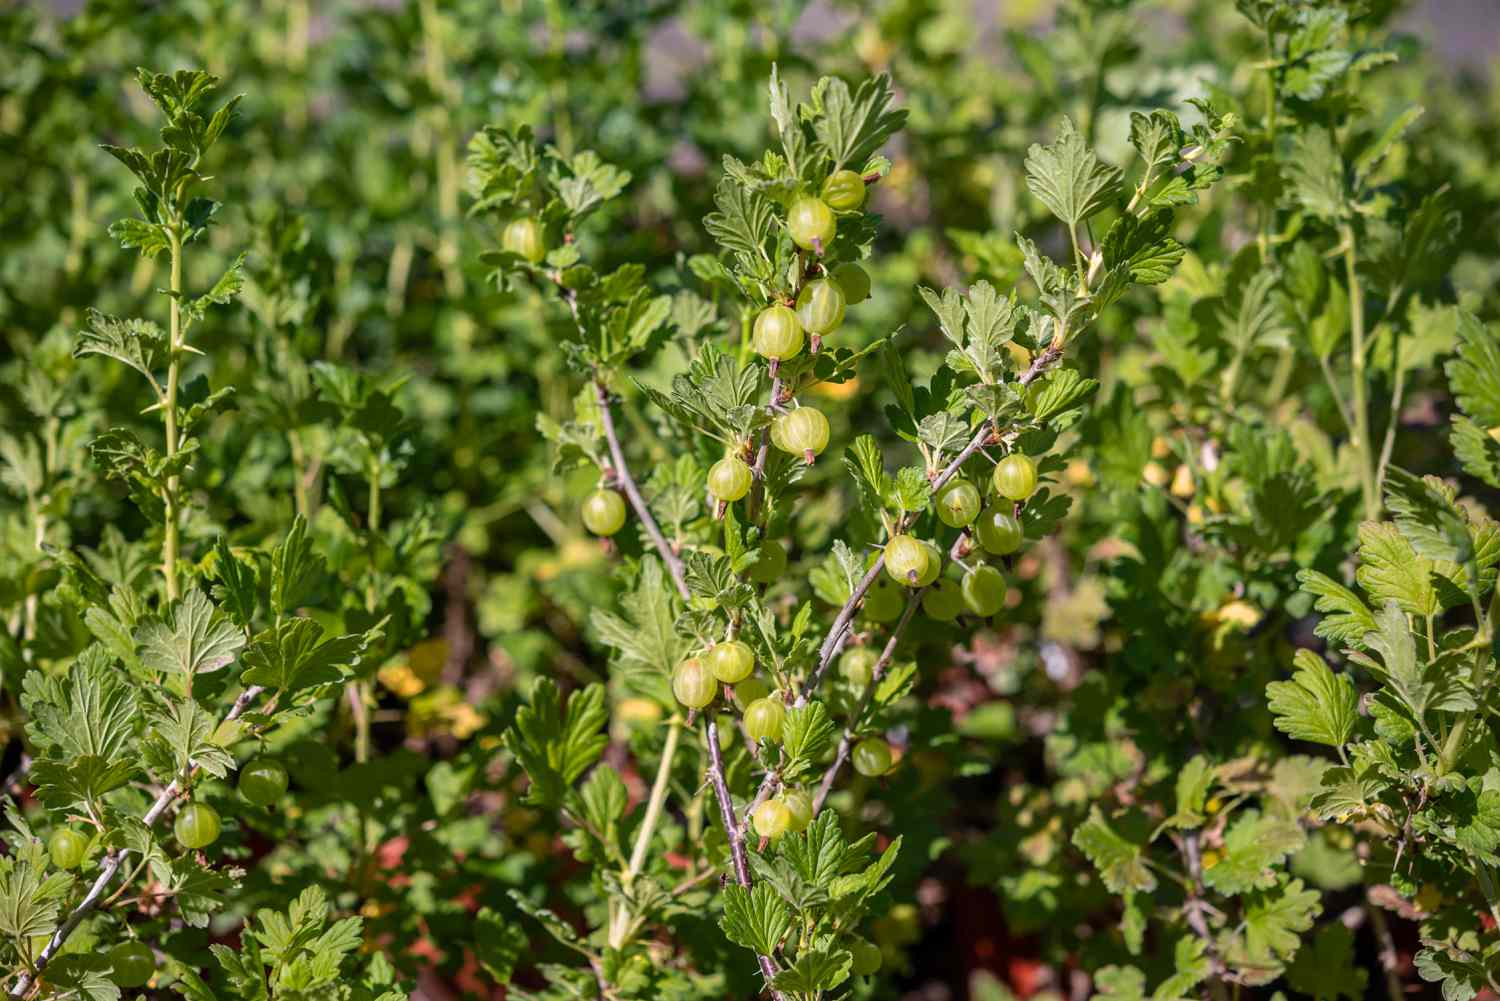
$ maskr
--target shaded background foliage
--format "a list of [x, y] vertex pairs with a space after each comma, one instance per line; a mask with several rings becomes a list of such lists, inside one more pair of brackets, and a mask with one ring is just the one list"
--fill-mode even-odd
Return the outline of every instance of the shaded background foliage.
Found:
[[[580, 237], [600, 270], [638, 260], [656, 287], [719, 298], [693, 257], [713, 251], [702, 228], [723, 153], [749, 159], [765, 144], [765, 80], [774, 62], [790, 80], [890, 71], [911, 116], [873, 201], [886, 220], [871, 269], [876, 294], [845, 327], [854, 347], [905, 327], [906, 367], [922, 382], [942, 361], [942, 340], [914, 287], [1022, 280], [1014, 230], [1057, 252], [1064, 240], [1025, 191], [1021, 159], [1067, 113], [1098, 146], [1123, 161], [1130, 112], [1204, 95], [1257, 119], [1263, 42], [1230, 3], [1019, 3], [980, 12], [967, 3], [548, 2], [463, 0], [368, 4], [99, 0], [65, 12], [19, 3], [0, 12], [0, 335], [5, 341], [0, 418], [6, 428], [38, 427], [72, 467], [43, 533], [51, 545], [99, 547], [139, 526], [138, 515], [89, 463], [81, 443], [103, 427], [140, 420], [123, 377], [70, 351], [87, 306], [120, 312], [160, 279], [94, 235], [130, 207], [127, 182], [95, 142], [145, 142], [155, 126], [129, 77], [132, 67], [204, 66], [245, 98], [215, 172], [227, 206], [191, 279], [205, 285], [239, 249], [249, 249], [244, 307], [214, 315], [197, 333], [212, 384], [258, 386], [274, 402], [218, 422], [197, 467], [225, 500], [203, 517], [247, 541], [364, 489], [339, 460], [339, 436], [308, 401], [318, 359], [404, 379], [394, 395], [405, 417], [386, 511], [400, 520], [431, 509], [433, 545], [403, 571], [411, 643], [379, 669], [372, 764], [352, 765], [352, 722], [331, 708], [336, 747], [288, 735], [285, 747], [311, 816], [366, 788], [375, 849], [356, 892], [368, 931], [433, 998], [490, 993], [472, 917], [482, 905], [510, 915], [499, 888], [552, 886], [563, 903], [574, 875], [550, 821], [514, 804], [520, 772], [497, 748], [522, 690], [541, 675], [571, 686], [605, 674], [587, 612], [616, 596], [608, 558], [572, 513], [592, 478], [555, 478], [536, 417], [565, 418], [575, 389], [555, 348], [564, 321], [532, 292], [498, 292], [478, 258], [495, 236], [467, 218], [462, 148], [481, 125], [531, 126], [566, 154], [587, 148], [633, 175], [626, 197], [609, 203]], [[1171, 746], [1277, 740], [1261, 694], [1310, 635], [1310, 601], [1291, 598], [1299, 567], [1337, 573], [1359, 518], [1357, 495], [1341, 495], [1334, 517], [1294, 504], [1262, 511], [1298, 551], [1254, 565], [1181, 542], [1167, 507], [1190, 519], [1189, 500], [1139, 483], [1148, 463], [1175, 468], [1154, 438], [1209, 413], [1216, 385], [1187, 386], [1193, 359], [1171, 354], [1166, 340], [1195, 320], [1193, 301], [1249, 275], [1233, 255], [1257, 240], [1250, 216], [1226, 196], [1194, 209], [1195, 256], [1156, 306], [1127, 299], [1082, 347], [1082, 367], [1104, 383], [1064, 478], [1076, 505], [1061, 534], [1020, 561], [1009, 614], [956, 647], [935, 624], [922, 635], [926, 699], [911, 741], [936, 745], [879, 792], [860, 790], [861, 810], [905, 834], [901, 903], [876, 927], [915, 996], [1001, 997], [1047, 987], [1067, 994], [1115, 948], [1088, 930], [1116, 921], [1101, 887], [1068, 879], [1083, 863], [1066, 841], [1087, 803]], [[1482, 6], [1368, 3], [1372, 21], [1393, 20], [1399, 64], [1367, 79], [1369, 107], [1426, 106], [1401, 148], [1403, 183], [1420, 192], [1447, 186], [1458, 229], [1419, 284], [1425, 310], [1456, 301], [1488, 321], [1497, 311], [1500, 106], [1488, 75], [1497, 35]], [[308, 822], [307, 851], [251, 840], [248, 911], [271, 883], [295, 877], [347, 892], [350, 844], [336, 823]], [[0, 606], [58, 579], [36, 550], [35, 524], [14, 495], [6, 497]], [[1423, 431], [1447, 422], [1443, 381], [1414, 372], [1394, 461], [1420, 473], [1441, 462]], [[890, 398], [875, 375], [833, 388], [834, 451], [860, 431], [889, 437], [879, 410]], [[1246, 385], [1273, 385], [1328, 417], [1336, 406], [1315, 374], [1278, 374], [1274, 352], [1249, 362]], [[20, 766], [19, 661], [2, 650], [4, 774]], [[799, 511], [797, 532], [810, 566], [841, 524], [838, 504]], [[1280, 422], [1278, 394], [1213, 431], [1245, 453], [1256, 430]], [[1335, 446], [1284, 421], [1320, 486], [1339, 478]], [[1346, 857], [1304, 859], [1343, 908], [1359, 906]], [[1212, 692], [1235, 733], [1180, 714], [1183, 677]], [[701, 315], [707, 335], [730, 347], [742, 336], [739, 314], [715, 308]], [[631, 431], [661, 470], [674, 455], [672, 442], [641, 418]], [[42, 649], [67, 650], [69, 622], [42, 606]], [[1418, 340], [1429, 361], [1449, 352], [1452, 335], [1434, 318]], [[661, 386], [684, 362], [669, 348], [639, 378]], [[1100, 669], [1136, 684], [1134, 707], [1122, 712]], [[1229, 170], [1239, 191], [1260, 185], [1246, 147]], [[1374, 935], [1356, 920], [1361, 965], [1373, 969]], [[1289, 611], [1264, 624], [1257, 613], [1284, 601]], [[1410, 927], [1396, 941], [1409, 975]], [[632, 731], [616, 719], [617, 759]], [[1435, 59], [1408, 29], [1436, 37]]]

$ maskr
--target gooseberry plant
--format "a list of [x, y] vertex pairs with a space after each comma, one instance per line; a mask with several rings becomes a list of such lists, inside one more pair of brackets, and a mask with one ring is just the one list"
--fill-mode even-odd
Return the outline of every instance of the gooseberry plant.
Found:
[[[406, 996], [386, 958], [357, 956], [362, 918], [338, 913], [317, 885], [259, 912], [234, 950], [208, 940], [211, 919], [238, 909], [249, 845], [265, 831], [284, 835], [288, 768], [271, 750], [284, 730], [336, 724], [347, 687], [359, 716], [358, 687], [395, 644], [412, 641], [399, 593], [410, 580], [387, 571], [397, 549], [415, 570], [425, 534], [408, 519], [385, 535], [379, 518], [382, 479], [396, 472], [403, 421], [388, 395], [355, 373], [330, 366], [320, 373], [316, 411], [336, 445], [327, 462], [373, 472], [367, 509], [330, 503], [315, 527], [287, 505], [276, 519], [246, 518], [223, 491], [213, 430], [237, 405], [270, 406], [212, 382], [215, 321], [245, 286], [244, 255], [235, 255], [200, 292], [189, 283], [218, 211], [207, 171], [231, 128], [239, 98], [215, 103], [216, 79], [203, 71], [141, 72], [137, 83], [164, 119], [158, 148], [102, 147], [133, 174], [136, 214], [109, 227], [114, 241], [166, 270], [160, 301], [167, 327], [150, 318], [91, 312], [75, 341], [74, 358], [97, 380], [133, 375], [137, 420], [84, 434], [103, 414], [91, 412], [47, 441], [22, 431], [5, 435], [6, 482], [33, 499], [35, 540], [53, 569], [32, 579], [13, 653], [29, 754], [17, 779], [29, 792], [27, 808], [8, 799], [0, 875], [0, 958], [7, 997], [115, 999], [123, 989], [169, 986], [189, 998], [331, 996], [389, 1001]], [[59, 443], [86, 441], [94, 466], [136, 509], [90, 545], [71, 537], [58, 502], [84, 480]]]
[[[1206, 106], [1191, 131], [1165, 110], [1136, 115], [1130, 134], [1138, 159], [1127, 173], [1104, 163], [1067, 119], [1051, 144], [1033, 146], [1024, 164], [1028, 188], [1064, 226], [1068, 256], [1059, 264], [1029, 239], [1017, 238], [1036, 300], [980, 282], [962, 292], [921, 290], [950, 351], [925, 385], [915, 384], [901, 358], [908, 334], [849, 338], [849, 322], [871, 290], [865, 267], [878, 244], [879, 220], [867, 207], [889, 165], [880, 150], [904, 123], [886, 76], [857, 85], [823, 77], [799, 103], [773, 70], [768, 91], [777, 145], [751, 164], [727, 156], [707, 227], [720, 254], [688, 261], [693, 279], [711, 292], [654, 293], [634, 264], [600, 275], [588, 263], [587, 215], [629, 180], [591, 154], [538, 149], [531, 132], [488, 128], [470, 147], [475, 212], [493, 219], [500, 246], [485, 255], [503, 287], [530, 287], [560, 307], [560, 348], [583, 383], [570, 419], [537, 423], [556, 450], [556, 471], [593, 470], [596, 483], [579, 508], [584, 524], [620, 556], [621, 608], [595, 611], [592, 628], [613, 653], [609, 680], [564, 695], [550, 679], [538, 683], [505, 740], [530, 777], [528, 801], [565, 819], [567, 845], [594, 872], [581, 899], [588, 929], [560, 920], [537, 896], [514, 891], [515, 902], [586, 963], [547, 967], [549, 997], [594, 988], [619, 997], [758, 988], [784, 998], [821, 998], [878, 969], [882, 952], [867, 939], [871, 917], [887, 900], [902, 842], [899, 831], [849, 831], [829, 802], [850, 764], [860, 783], [885, 780], [909, 754], [918, 664], [904, 652], [919, 611], [942, 631], [994, 616], [1003, 605], [1007, 562], [1066, 518], [1070, 500], [1053, 487], [1059, 437], [1077, 421], [1098, 384], [1064, 362], [1069, 350], [1128, 289], [1166, 281], [1184, 252], [1171, 233], [1174, 212], [1216, 181], [1233, 122]], [[867, 433], [853, 438], [842, 457], [852, 492], [818, 469], [833, 424], [857, 424], [858, 414], [827, 416], [808, 401], [815, 386], [842, 384], [877, 363], [894, 402], [885, 411], [896, 437], [915, 448], [921, 463], [904, 465]], [[617, 764], [603, 759], [607, 699], [634, 702], [645, 721], [629, 739], [637, 767], [656, 776], [634, 809]], [[846, 506], [849, 535], [816, 552], [799, 537], [797, 509], [821, 495]], [[726, 938], [755, 958], [758, 985], [687, 930], [709, 901]], [[663, 386], [647, 368], [671, 344], [685, 361]], [[653, 961], [657, 929], [674, 931], [684, 947], [667, 962]], [[635, 474], [651, 451], [667, 452], [646, 481]], [[621, 428], [648, 431], [658, 449], [621, 434]]]

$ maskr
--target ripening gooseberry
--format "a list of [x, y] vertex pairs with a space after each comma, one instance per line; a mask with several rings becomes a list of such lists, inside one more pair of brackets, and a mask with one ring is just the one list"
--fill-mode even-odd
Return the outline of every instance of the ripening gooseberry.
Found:
[[780, 699], [773, 696], [760, 698], [745, 708], [744, 719], [746, 730], [751, 739], [758, 742], [764, 740], [780, 741], [786, 709]]
[[767, 682], [759, 678], [752, 677], [744, 680], [733, 686], [732, 695], [734, 702], [742, 711], [755, 702], [771, 694], [771, 688]]
[[822, 199], [810, 196], [802, 196], [792, 203], [788, 210], [787, 226], [792, 240], [799, 247], [805, 250], [813, 250], [822, 255], [836, 234], [837, 224], [834, 212]]
[[856, 688], [863, 689], [869, 685], [873, 677], [873, 669], [879, 658], [877, 652], [869, 647], [854, 647], [845, 651], [840, 657], [839, 668], [841, 675]]
[[719, 685], [712, 673], [698, 658], [689, 658], [677, 664], [672, 677], [672, 688], [675, 698], [682, 704], [691, 709], [701, 709], [711, 703], [717, 694]]
[[790, 453], [804, 456], [809, 463], [827, 447], [830, 431], [828, 420], [822, 412], [812, 407], [799, 407], [776, 419], [779, 426], [779, 447]]
[[135, 988], [143, 986], [149, 982], [156, 970], [156, 960], [153, 951], [143, 943], [136, 941], [128, 941], [118, 944], [109, 950], [107, 957], [110, 967], [109, 978], [116, 986], [126, 988]]
[[288, 789], [288, 776], [284, 767], [273, 758], [259, 757], [241, 767], [238, 779], [238, 790], [247, 801], [259, 806], [268, 807], [280, 800]]
[[854, 937], [847, 946], [852, 958], [851, 971], [855, 976], [870, 976], [877, 972], [882, 965], [883, 955], [879, 947], [865, 939], [860, 937]]
[[904, 599], [900, 590], [886, 576], [877, 579], [867, 591], [863, 603], [863, 614], [871, 621], [877, 623], [885, 623], [893, 621], [901, 615], [904, 605]]
[[936, 621], [948, 622], [957, 618], [964, 608], [964, 600], [960, 585], [952, 580], [945, 578], [939, 580], [922, 595], [922, 607], [925, 614]]
[[889, 771], [894, 761], [890, 745], [883, 739], [876, 737], [862, 739], [853, 749], [852, 754], [853, 766], [858, 773], [867, 777], [877, 777]]
[[89, 844], [89, 838], [83, 834], [70, 828], [64, 827], [54, 832], [48, 842], [48, 851], [54, 865], [63, 870], [70, 870], [76, 868], [82, 863]]
[[844, 293], [846, 305], [852, 305], [865, 301], [870, 297], [871, 283], [868, 273], [857, 263], [848, 262], [837, 267], [834, 271], [832, 277]]
[[846, 301], [842, 288], [835, 282], [829, 279], [814, 279], [804, 286], [797, 299], [797, 313], [806, 332], [819, 337], [830, 334], [842, 324], [845, 315]]
[[1003, 575], [995, 568], [986, 564], [980, 564], [965, 575], [961, 585], [963, 601], [970, 611], [982, 617], [988, 617], [997, 613], [1003, 605], [1006, 592], [1006, 586]]
[[762, 542], [758, 548], [758, 558], [748, 571], [749, 578], [756, 583], [774, 583], [784, 575], [787, 565], [787, 553], [785, 547], [778, 541], [769, 539]]
[[970, 482], [960, 477], [949, 482], [939, 494], [936, 500], [936, 512], [939, 518], [945, 525], [956, 528], [965, 526], [973, 522], [981, 507], [981, 499], [978, 489]]
[[1010, 511], [994, 506], [990, 506], [980, 513], [975, 526], [978, 539], [982, 548], [995, 555], [1007, 555], [1019, 549], [1023, 540], [1023, 530], [1021, 524]]
[[892, 537], [884, 547], [885, 567], [889, 575], [899, 583], [909, 586], [916, 586], [919, 579], [928, 572], [929, 553], [920, 541], [909, 535], [901, 534]]
[[791, 821], [791, 815], [787, 806], [778, 799], [769, 799], [758, 805], [752, 815], [752, 820], [756, 833], [761, 837], [771, 839], [778, 838], [787, 831]]
[[851, 170], [844, 169], [833, 172], [825, 181], [821, 190], [821, 198], [828, 206], [837, 211], [848, 212], [859, 209], [865, 200], [866, 187], [861, 175]]
[[749, 646], [739, 640], [728, 640], [716, 644], [710, 648], [706, 656], [709, 667], [714, 676], [721, 682], [732, 685], [744, 680], [754, 671], [755, 659], [753, 652]]
[[919, 540], [928, 556], [926, 569], [918, 575], [915, 585], [917, 587], [926, 587], [935, 581], [942, 568], [943, 555], [937, 547], [927, 540]]
[[521, 217], [510, 222], [503, 231], [502, 242], [503, 249], [517, 255], [534, 264], [540, 262], [546, 254], [545, 237], [544, 229], [538, 220], [530, 217]]
[[707, 479], [708, 488], [711, 494], [719, 500], [727, 503], [736, 501], [742, 498], [749, 492], [753, 479], [751, 469], [737, 456], [730, 455], [721, 459], [710, 468]]
[[1037, 470], [1034, 461], [1027, 455], [1017, 452], [1003, 457], [993, 470], [992, 481], [994, 489], [1001, 496], [1014, 501], [1023, 501], [1035, 492], [1037, 485]]
[[796, 356], [801, 352], [804, 344], [804, 336], [802, 324], [796, 312], [784, 305], [776, 304], [761, 311], [754, 322], [752, 338], [752, 348], [757, 354], [768, 359], [785, 360]]
[[814, 804], [811, 795], [804, 790], [798, 789], [791, 789], [786, 791], [779, 797], [790, 813], [789, 831], [800, 832], [807, 828], [814, 815]]
[[604, 488], [599, 488], [590, 493], [585, 499], [581, 507], [581, 517], [586, 528], [593, 534], [607, 537], [617, 533], [623, 525], [626, 517], [626, 509], [623, 497], [616, 491]]
[[189, 802], [178, 811], [174, 824], [173, 830], [177, 840], [183, 847], [193, 850], [204, 848], [216, 841], [220, 835], [221, 825], [219, 815], [213, 807], [205, 803], [197, 802]]

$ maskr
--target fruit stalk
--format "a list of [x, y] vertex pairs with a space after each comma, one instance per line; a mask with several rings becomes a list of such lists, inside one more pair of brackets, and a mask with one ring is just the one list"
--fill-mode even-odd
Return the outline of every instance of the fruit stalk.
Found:
[[848, 759], [853, 745], [857, 727], [870, 705], [875, 690], [892, 660], [903, 633], [921, 600], [922, 593], [927, 588], [914, 588], [903, 611], [872, 670], [870, 682], [866, 685], [861, 697], [840, 740], [834, 760], [825, 772], [813, 802], [814, 816], [821, 810], [843, 765]]
[[645, 502], [627, 466], [613, 420], [608, 392], [603, 383], [595, 381], [595, 392], [602, 425], [614, 465], [614, 473], [635, 512], [665, 563], [683, 600], [689, 600], [690, 594], [685, 582], [683, 563], [667, 542]]
[[[107, 854], [102, 862], [100, 872], [86, 895], [56, 930], [37, 958], [31, 969], [19, 976], [9, 995], [10, 999], [23, 999], [52, 959], [82, 922], [100, 903], [106, 890], [130, 853], [128, 849], [116, 849]], [[148, 829], [158, 820], [178, 795], [182, 787], [179, 780], [174, 779], [162, 791], [141, 820]], [[236, 699], [223, 721], [227, 723], [237, 719], [264, 689], [258, 685], [244, 690]], [[190, 763], [189, 776], [197, 769], [196, 763]]]
[[[170, 326], [169, 361], [164, 413], [165, 431], [165, 455], [170, 465], [178, 450], [177, 403], [181, 354], [184, 350], [180, 303], [182, 287], [182, 245], [180, 231], [174, 226], [170, 231], [170, 256], [171, 260], [169, 316]], [[163, 544], [163, 568], [166, 600], [172, 601], [179, 597], [176, 566], [178, 551], [178, 503], [179, 477], [174, 473], [168, 478], [163, 493], [165, 520]]]
[[[749, 889], [752, 883], [744, 841], [744, 832], [734, 812], [725, 777], [722, 757], [716, 724], [711, 715], [704, 715], [705, 735], [709, 756], [708, 780], [714, 789], [719, 806], [723, 825], [730, 843], [731, 853], [736, 880], [741, 887]], [[778, 971], [775, 961], [767, 955], [757, 955], [758, 963], [768, 986]], [[782, 995], [772, 989], [772, 996], [782, 1001]]]
[[[663, 748], [661, 760], [649, 795], [646, 808], [622, 882], [628, 888], [644, 867], [648, 850], [668, 793], [671, 773], [683, 726], [675, 714], [669, 723], [667, 740]], [[610, 947], [618, 949], [623, 946], [631, 918], [629, 911], [622, 906], [615, 916], [610, 929]]]

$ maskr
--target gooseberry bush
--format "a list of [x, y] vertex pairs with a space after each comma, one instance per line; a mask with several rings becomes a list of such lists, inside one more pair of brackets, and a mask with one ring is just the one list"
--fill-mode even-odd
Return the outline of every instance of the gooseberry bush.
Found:
[[[777, 146], [749, 165], [729, 156], [706, 225], [720, 252], [691, 262], [692, 277], [715, 293], [654, 294], [632, 263], [602, 274], [589, 264], [579, 226], [628, 179], [592, 154], [538, 150], [531, 132], [488, 128], [469, 148], [477, 211], [494, 219], [500, 248], [485, 254], [502, 286], [530, 282], [570, 320], [559, 346], [583, 385], [568, 421], [540, 420], [537, 429], [556, 446], [556, 472], [582, 467], [598, 474], [579, 515], [618, 554], [627, 598], [619, 611], [596, 610], [591, 623], [612, 652], [610, 681], [563, 695], [552, 681], [539, 681], [505, 741], [530, 776], [528, 802], [566, 817], [568, 848], [599, 872], [583, 905], [593, 930], [584, 935], [516, 892], [516, 902], [587, 963], [548, 970], [555, 989], [616, 991], [645, 997], [679, 992], [764, 989], [779, 997], [823, 997], [877, 971], [881, 953], [868, 939], [869, 919], [890, 886], [903, 838], [847, 829], [827, 803], [849, 766], [858, 782], [880, 781], [921, 748], [912, 733], [917, 666], [903, 640], [920, 610], [929, 629], [998, 612], [1017, 553], [1052, 534], [1070, 503], [1044, 482], [1065, 463], [1057, 444], [1099, 384], [1065, 361], [1069, 349], [1128, 289], [1165, 282], [1185, 251], [1170, 234], [1175, 206], [1193, 203], [1219, 176], [1232, 122], [1203, 104], [1203, 123], [1187, 130], [1166, 110], [1136, 115], [1130, 135], [1138, 160], [1126, 172], [1103, 163], [1067, 118], [1052, 143], [1032, 146], [1025, 163], [1028, 187], [1065, 227], [1072, 256], [1060, 265], [1028, 239], [1018, 241], [1036, 301], [979, 282], [963, 292], [921, 290], [951, 351], [922, 386], [904, 370], [900, 331], [856, 349], [839, 343], [840, 327], [870, 291], [866, 268], [880, 220], [864, 206], [891, 164], [880, 152], [905, 121], [886, 76], [850, 85], [826, 76], [798, 103], [773, 68], [768, 91]], [[838, 483], [816, 469], [830, 436], [830, 418], [807, 400], [815, 385], [848, 382], [864, 357], [877, 358], [896, 403], [884, 415], [920, 463], [903, 465], [870, 435], [855, 437], [842, 462], [855, 491], [848, 532], [821, 553], [797, 539], [796, 510]], [[755, 957], [761, 983], [748, 983], [734, 965], [710, 975], [703, 962], [653, 963], [649, 945], [693, 901], [718, 895], [723, 936]], [[656, 774], [648, 798], [632, 810], [615, 765], [602, 762], [606, 699], [636, 702], [645, 721], [631, 736], [631, 753]], [[628, 428], [645, 422], [679, 457], [642, 484], [632, 470]], [[686, 370], [661, 389], [635, 378], [633, 370], [670, 344], [686, 356]], [[1113, 218], [1086, 255], [1080, 234], [1107, 209]], [[624, 423], [618, 413], [635, 404], [651, 414]]]
[[568, 4], [545, 1], [87, 3], [74, 13], [16, 4], [0, 9], [0, 339], [0, 990], [15, 999], [884, 998], [1480, 998], [1500, 994], [1500, 757], [1494, 725], [1500, 454], [1500, 278], [1493, 87], [1448, 73], [1406, 31], [1420, 13], [1366, 0], [1085, 0], [987, 9], [901, 2]]

